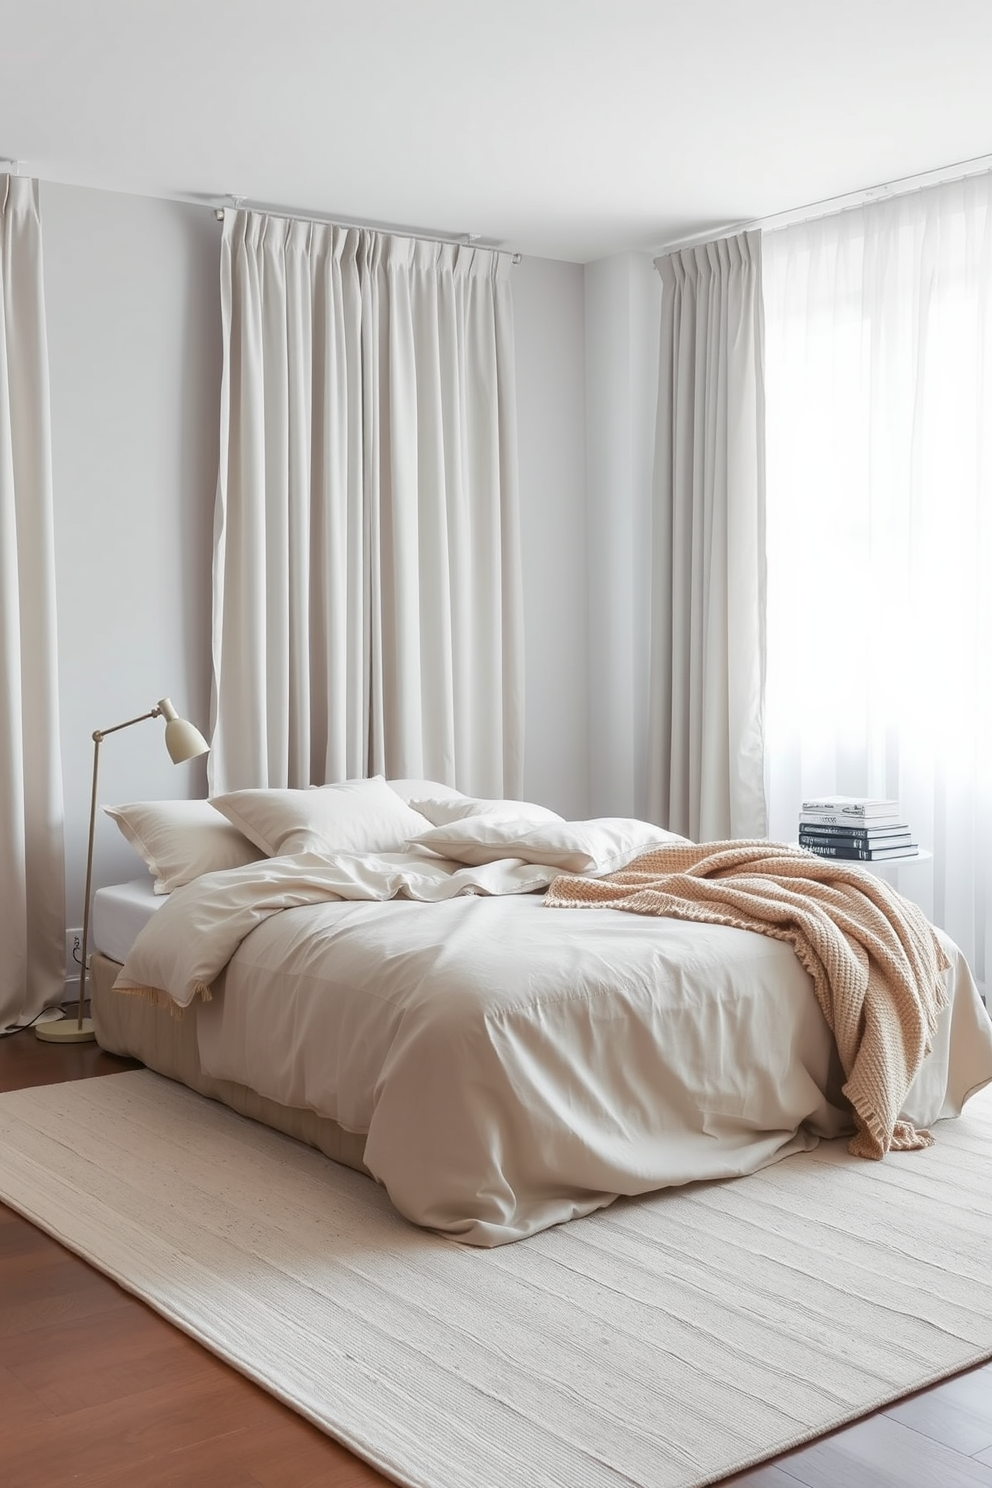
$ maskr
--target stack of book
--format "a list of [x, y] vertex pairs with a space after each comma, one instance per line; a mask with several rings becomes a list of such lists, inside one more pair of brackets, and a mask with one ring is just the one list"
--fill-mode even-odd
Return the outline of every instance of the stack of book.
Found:
[[799, 846], [822, 856], [852, 860], [877, 861], [917, 855], [919, 848], [912, 839], [909, 826], [903, 821], [898, 801], [833, 795], [806, 800], [802, 804], [799, 827]]

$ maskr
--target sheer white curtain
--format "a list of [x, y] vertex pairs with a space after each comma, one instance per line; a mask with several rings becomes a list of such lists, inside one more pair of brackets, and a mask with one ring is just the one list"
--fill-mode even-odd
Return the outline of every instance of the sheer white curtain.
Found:
[[992, 178], [983, 175], [767, 234], [764, 245], [764, 290], [767, 340], [768, 618], [767, 754], [772, 836], [793, 838], [800, 798], [814, 792], [876, 793], [899, 799], [917, 840], [934, 854], [932, 866], [900, 868], [898, 884], [961, 944], [982, 981], [986, 976], [992, 908], [992, 354]]
[[0, 966], [0, 1023], [28, 1019], [62, 998], [64, 970], [64, 852], [57, 685], [53, 518], [48, 365], [38, 187], [35, 181], [0, 176], [0, 577], [0, 690], [3, 718], [0, 727], [0, 891], [4, 928]]
[[698, 841], [763, 836], [767, 830], [763, 757], [764, 609], [765, 604], [763, 423], [764, 411], [759, 234], [751, 233], [671, 254], [655, 261], [663, 281], [660, 372], [654, 486], [649, 758], [649, 814], [657, 821]]
[[481, 794], [518, 795], [522, 779], [522, 637], [509, 258], [488, 251], [229, 211], [223, 234], [222, 287], [225, 353], [214, 569], [214, 728], [210, 768], [213, 790], [263, 784], [297, 786], [367, 774], [430, 776]]

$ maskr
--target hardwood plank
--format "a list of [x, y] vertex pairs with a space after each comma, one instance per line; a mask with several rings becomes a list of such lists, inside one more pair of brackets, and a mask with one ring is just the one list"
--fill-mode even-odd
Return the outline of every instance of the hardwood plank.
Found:
[[19, 1429], [33, 1428], [51, 1422], [52, 1414], [44, 1406], [13, 1372], [5, 1367], [0, 1366], [0, 1420], [17, 1420]]
[[925, 1398], [931, 1395], [938, 1395], [982, 1415], [982, 1420], [992, 1420], [992, 1360], [964, 1372], [951, 1376], [930, 1388], [910, 1398]]
[[19, 1335], [75, 1317], [98, 1319], [107, 1313], [128, 1304], [128, 1297], [116, 1285], [66, 1251], [64, 1257], [51, 1265], [33, 1270], [25, 1277], [18, 1278], [16, 1289], [8, 1283], [0, 1286], [0, 1362], [9, 1363], [8, 1341]]
[[992, 1448], [992, 1368], [987, 1366], [942, 1383], [925, 1392], [920, 1392], [886, 1409], [885, 1416], [957, 1451], [975, 1456]]
[[40, 1085], [116, 1073], [141, 1067], [139, 1062], [106, 1053], [96, 1043], [64, 1046], [47, 1044], [35, 1037], [33, 1030], [25, 1030], [0, 1042], [0, 1092]]
[[115, 1471], [130, 1470], [136, 1483], [143, 1483], [146, 1466], [188, 1448], [218, 1450], [218, 1443], [230, 1445], [235, 1437], [247, 1438], [252, 1416], [241, 1400], [227, 1392], [224, 1380], [195, 1380], [175, 1386], [161, 1386], [54, 1418], [42, 1437], [34, 1431], [4, 1443], [4, 1488], [43, 1483], [49, 1488], [98, 1479]]
[[953, 1450], [885, 1414], [876, 1414], [803, 1448], [783, 1459], [782, 1468], [806, 1488], [903, 1488], [992, 1488], [992, 1469], [960, 1451]]
[[13, 1307], [27, 1303], [36, 1298], [106, 1289], [109, 1278], [19, 1214], [4, 1211], [12, 1217], [0, 1230], [0, 1340], [5, 1335]]
[[266, 1439], [258, 1441], [251, 1465], [253, 1480], [262, 1488], [376, 1488], [387, 1481], [376, 1470], [311, 1424], [296, 1416], [296, 1421], [304, 1430], [288, 1421], [274, 1422]]
[[15, 1375], [54, 1416], [139, 1394], [150, 1388], [209, 1380], [211, 1359], [208, 1353], [186, 1335], [140, 1304], [121, 1308], [103, 1318], [95, 1337], [91, 1319], [74, 1318], [62, 1325], [29, 1334], [12, 1368]]
[[3, 1432], [0, 1438], [4, 1468], [4, 1488], [68, 1488], [68, 1484], [102, 1488], [169, 1483], [264, 1483], [255, 1475], [259, 1461], [267, 1472], [267, 1455], [276, 1463], [280, 1454], [290, 1461], [299, 1438], [317, 1436], [324, 1460], [316, 1456], [311, 1442], [301, 1464], [305, 1474], [292, 1485], [301, 1488], [303, 1482], [324, 1482], [346, 1488], [379, 1488], [386, 1481], [249, 1381], [207, 1355], [212, 1368], [208, 1380], [151, 1389], [140, 1394], [54, 1419], [41, 1444], [36, 1433]]
[[52, 1263], [51, 1239], [22, 1216], [0, 1202], [0, 1261], [4, 1266], [5, 1274], [15, 1275], [19, 1270], [26, 1271]]
[[780, 1463], [772, 1463], [758, 1467], [722, 1480], [716, 1488], [751, 1488], [797, 1488], [798, 1480], [785, 1471]]
[[165, 1457], [143, 1461], [138, 1468], [128, 1465], [119, 1470], [86, 1479], [85, 1488], [138, 1488], [170, 1488], [173, 1484], [185, 1488], [255, 1488], [256, 1480], [250, 1470], [250, 1450], [244, 1447], [240, 1453], [234, 1453], [227, 1442], [217, 1444], [214, 1450], [172, 1453]]

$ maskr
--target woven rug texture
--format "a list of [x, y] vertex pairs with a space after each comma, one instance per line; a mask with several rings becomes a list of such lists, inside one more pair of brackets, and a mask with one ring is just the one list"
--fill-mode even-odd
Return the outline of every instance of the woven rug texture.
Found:
[[409, 1225], [371, 1180], [146, 1070], [0, 1094], [0, 1198], [396, 1481], [414, 1488], [486, 1488], [525, 1481], [532, 1488], [700, 1488], [992, 1355], [992, 1090], [973, 1099], [960, 1119], [937, 1125], [935, 1147], [864, 1162], [835, 1141], [733, 1182], [700, 1184], [628, 1201], [506, 1247], [486, 1251], [464, 1247]]

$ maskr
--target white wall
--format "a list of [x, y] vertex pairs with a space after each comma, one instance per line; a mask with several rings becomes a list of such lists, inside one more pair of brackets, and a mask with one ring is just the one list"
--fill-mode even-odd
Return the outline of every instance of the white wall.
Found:
[[526, 701], [525, 798], [544, 803], [568, 818], [581, 819], [589, 815], [588, 717], [585, 470], [585, 382], [584, 279], [582, 265], [530, 257], [513, 270], [525, 631]]
[[[92, 755], [91, 733], [147, 711], [165, 694], [206, 733], [208, 727], [210, 558], [219, 405], [220, 323], [218, 279], [219, 226], [209, 209], [127, 195], [44, 183], [41, 191], [51, 385], [61, 720], [66, 825], [67, 925], [80, 926]], [[203, 762], [173, 767], [163, 747], [159, 719], [107, 738], [101, 749], [100, 800], [106, 802], [203, 795], [206, 787]], [[140, 876], [145, 868], [107, 817], [98, 824], [95, 883]]]
[[588, 654], [590, 794], [592, 815], [644, 816], [646, 811], [646, 755], [648, 624], [650, 589], [650, 514], [661, 297], [660, 279], [647, 255], [628, 253], [586, 264], [584, 272], [588, 555]]

